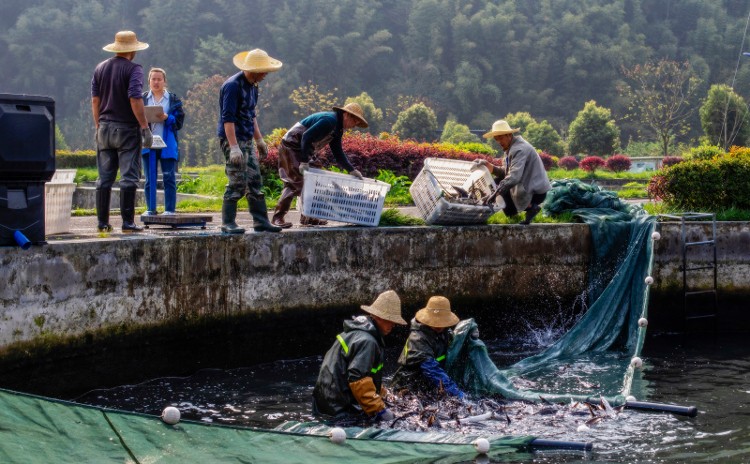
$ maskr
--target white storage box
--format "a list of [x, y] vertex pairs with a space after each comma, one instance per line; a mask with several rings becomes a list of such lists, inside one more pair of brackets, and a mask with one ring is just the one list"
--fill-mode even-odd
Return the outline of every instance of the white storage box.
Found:
[[444, 225], [475, 224], [483, 224], [493, 213], [505, 207], [502, 198], [498, 197], [493, 207], [450, 202], [445, 198], [446, 194], [452, 196], [456, 194], [454, 187], [458, 187], [468, 192], [471, 197], [478, 200], [492, 193], [495, 188], [495, 183], [490, 172], [484, 167], [476, 168], [473, 162], [447, 159], [427, 158], [424, 162], [424, 167], [410, 187], [411, 196], [421, 215], [427, 224]]
[[385, 197], [391, 186], [386, 183], [372, 179], [358, 179], [352, 176], [323, 170], [310, 168], [304, 172], [304, 185], [302, 195], [302, 213], [307, 216], [315, 218], [368, 226], [377, 226], [380, 220]]
[[70, 221], [72, 209], [72, 201], [76, 186], [74, 180], [76, 173], [76, 169], [62, 169], [56, 171], [51, 180], [45, 184], [45, 235], [49, 235], [63, 233], [68, 233], [70, 229]]

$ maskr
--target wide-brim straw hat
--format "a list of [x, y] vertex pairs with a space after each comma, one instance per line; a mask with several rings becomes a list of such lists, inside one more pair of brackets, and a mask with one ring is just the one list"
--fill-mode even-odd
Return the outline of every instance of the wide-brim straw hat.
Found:
[[103, 47], [103, 50], [116, 53], [125, 53], [143, 50], [149, 47], [148, 43], [138, 41], [135, 32], [131, 31], [120, 31], [116, 33], [114, 42]]
[[241, 70], [256, 73], [268, 73], [278, 71], [282, 66], [282, 62], [271, 57], [264, 50], [258, 49], [252, 49], [254, 50], [240, 52], [233, 57], [233, 64]]
[[459, 322], [459, 318], [451, 311], [449, 300], [442, 296], [433, 296], [428, 301], [426, 307], [421, 309], [417, 312], [415, 317], [418, 322], [431, 327], [440, 328], [445, 328], [454, 326]]
[[380, 294], [373, 303], [372, 305], [362, 305], [361, 309], [370, 314], [401, 325], [407, 325], [407, 322], [402, 318], [401, 311], [401, 300], [394, 290], [389, 290]]
[[484, 138], [492, 138], [496, 136], [514, 133], [521, 131], [518, 128], [514, 129], [510, 127], [506, 120], [498, 120], [493, 123], [491, 130], [483, 135]]
[[358, 120], [357, 127], [367, 128], [369, 125], [364, 117], [364, 113], [360, 105], [355, 102], [351, 102], [342, 107], [336, 107], [338, 106], [331, 107], [335, 110], [340, 110], [348, 113], [354, 116]]

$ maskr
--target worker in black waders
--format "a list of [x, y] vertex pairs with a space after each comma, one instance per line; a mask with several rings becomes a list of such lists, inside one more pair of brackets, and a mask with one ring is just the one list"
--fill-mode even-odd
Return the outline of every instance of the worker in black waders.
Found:
[[371, 306], [362, 305], [361, 309], [368, 315], [360, 315], [344, 322], [343, 331], [336, 336], [336, 340], [325, 355], [313, 393], [313, 413], [338, 423], [363, 420], [392, 421], [395, 415], [386, 407], [383, 397], [385, 393], [382, 389], [382, 372], [385, 345], [383, 337], [389, 334], [396, 324], [407, 325], [406, 321], [402, 318], [400, 298], [392, 289], [380, 294]]

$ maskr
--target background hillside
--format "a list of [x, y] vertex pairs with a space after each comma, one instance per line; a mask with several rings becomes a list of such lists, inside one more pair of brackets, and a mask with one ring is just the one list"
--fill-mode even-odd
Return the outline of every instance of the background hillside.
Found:
[[[259, 47], [285, 63], [281, 71], [268, 77], [262, 86], [261, 126], [265, 134], [278, 127], [290, 127], [299, 117], [290, 95], [301, 86], [316, 84], [320, 92], [329, 92], [337, 103], [366, 91], [386, 114], [378, 130], [390, 130], [398, 112], [408, 103], [422, 101], [435, 111], [442, 126], [449, 114], [472, 129], [487, 129], [495, 119], [512, 112], [527, 111], [539, 120], [546, 119], [562, 134], [588, 100], [610, 109], [622, 131], [622, 142], [638, 138], [638, 122], [625, 120], [627, 105], [616, 89], [623, 79], [622, 68], [653, 60], [688, 61], [702, 82], [693, 105], [698, 106], [712, 84], [731, 84], [739, 95], [750, 96], [750, 59], [742, 58], [750, 0], [525, 0], [521, 1], [419, 0], [4, 0], [0, 24], [0, 92], [51, 95], [56, 99], [58, 124], [71, 148], [92, 148], [93, 130], [90, 111], [89, 84], [94, 66], [109, 56], [101, 47], [113, 41], [116, 30], [131, 29], [152, 46], [135, 59], [145, 67], [158, 66], [167, 70], [170, 89], [183, 97], [214, 75], [228, 76], [236, 71], [230, 59], [238, 51]], [[697, 113], [684, 140], [695, 139], [701, 132]]]

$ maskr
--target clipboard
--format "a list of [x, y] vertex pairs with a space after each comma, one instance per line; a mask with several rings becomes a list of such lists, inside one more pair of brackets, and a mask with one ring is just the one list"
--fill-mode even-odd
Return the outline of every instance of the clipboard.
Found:
[[163, 106], [159, 105], [152, 105], [154, 106], [149, 105], [144, 107], [146, 116], [147, 122], [152, 123], [160, 123], [164, 121], [158, 117], [164, 114]]

